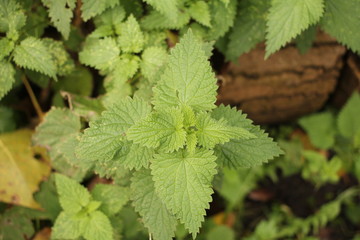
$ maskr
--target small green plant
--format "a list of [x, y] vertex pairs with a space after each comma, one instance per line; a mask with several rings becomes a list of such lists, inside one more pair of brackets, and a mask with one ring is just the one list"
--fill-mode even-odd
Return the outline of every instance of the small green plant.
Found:
[[100, 117], [90, 123], [90, 128], [85, 130], [77, 147], [76, 154], [83, 164], [94, 166], [95, 173], [103, 168], [107, 176], [116, 177], [118, 171], [125, 168], [131, 171], [131, 198], [136, 211], [141, 215], [144, 224], [155, 239], [172, 239], [178, 219], [195, 238], [204, 219], [205, 209], [209, 208], [213, 191], [211, 187], [213, 178], [221, 166], [228, 166], [238, 168], [258, 165], [280, 154], [282, 150], [260, 128], [252, 125], [241, 112], [226, 106], [216, 107], [216, 82], [204, 50], [205, 45], [199, 42], [190, 31], [181, 40], [171, 52], [168, 63], [154, 89], [153, 105], [139, 98], [128, 98], [104, 111]]
[[[308, 132], [311, 141], [314, 146], [320, 149], [333, 149], [336, 155], [331, 161], [325, 161], [324, 163], [329, 166], [325, 168], [318, 166], [318, 176], [324, 175], [330, 177], [329, 172], [323, 170], [331, 167], [333, 175], [341, 169], [339, 168], [344, 168], [348, 172], [353, 174], [358, 178], [360, 178], [360, 161], [359, 163], [360, 155], [360, 124], [358, 120], [358, 117], [360, 113], [359, 107], [360, 103], [360, 97], [358, 93], [354, 92], [353, 94], [346, 104], [342, 109], [337, 116], [331, 111], [309, 115], [299, 120], [300, 125]], [[309, 153], [315, 156], [316, 153]]]
[[87, 189], [75, 181], [63, 175], [57, 174], [55, 177], [56, 186], [59, 197], [59, 201], [63, 211], [60, 212], [54, 224], [52, 236], [53, 239], [77, 239], [81, 236], [88, 240], [114, 239], [113, 238], [114, 231], [111, 222], [112, 217], [118, 213], [126, 203], [129, 197], [128, 189], [114, 185], [104, 184], [96, 184], [96, 185], [90, 194]]

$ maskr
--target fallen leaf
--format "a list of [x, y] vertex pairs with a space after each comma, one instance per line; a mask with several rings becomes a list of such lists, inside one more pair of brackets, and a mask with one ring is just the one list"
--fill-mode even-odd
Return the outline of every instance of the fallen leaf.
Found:
[[32, 208], [40, 209], [40, 205], [33, 199], [33, 193], [38, 190], [40, 182], [46, 178], [50, 173], [50, 166], [46, 161], [37, 159], [34, 156], [43, 156], [44, 150], [42, 149], [31, 147], [31, 137], [33, 132], [28, 129], [22, 129], [17, 131], [0, 135], [0, 201]]

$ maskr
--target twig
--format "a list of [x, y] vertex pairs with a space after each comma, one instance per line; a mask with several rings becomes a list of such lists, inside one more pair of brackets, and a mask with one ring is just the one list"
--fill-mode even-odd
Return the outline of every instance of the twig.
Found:
[[41, 121], [43, 120], [44, 114], [40, 106], [32, 89], [25, 75], [24, 74], [21, 78], [25, 86], [30, 98], [33, 105], [35, 109], [37, 114]]

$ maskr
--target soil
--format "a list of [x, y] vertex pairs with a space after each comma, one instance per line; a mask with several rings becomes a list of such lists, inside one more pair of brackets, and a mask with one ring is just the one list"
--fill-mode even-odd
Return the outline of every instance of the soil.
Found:
[[230, 63], [223, 70], [219, 77], [220, 81], [220, 85], [218, 99], [218, 103], [230, 104], [237, 107], [247, 113], [251, 119], [260, 124], [269, 123], [278, 123], [292, 120], [306, 114], [316, 111], [323, 107], [329, 96], [335, 89], [343, 64], [343, 59], [346, 49], [329, 36], [320, 32], [314, 45], [306, 54], [301, 55], [295, 46], [291, 44], [271, 56], [268, 60], [264, 60], [265, 50], [264, 44], [260, 44], [257, 48], [242, 56], [238, 59], [238, 63]]

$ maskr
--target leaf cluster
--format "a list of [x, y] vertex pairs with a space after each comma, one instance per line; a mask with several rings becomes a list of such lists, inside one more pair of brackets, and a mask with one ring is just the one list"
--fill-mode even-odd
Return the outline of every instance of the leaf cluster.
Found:
[[[258, 165], [280, 154], [281, 150], [277, 146], [263, 131], [251, 124], [241, 112], [226, 106], [215, 107], [216, 82], [202, 45], [190, 30], [172, 50], [167, 64], [153, 90], [152, 105], [139, 98], [127, 98], [104, 111], [100, 117], [90, 123], [90, 128], [85, 130], [76, 151], [76, 155], [82, 162], [94, 167], [95, 171], [106, 169], [106, 176], [116, 177], [118, 167], [132, 170], [130, 187], [133, 204], [143, 219], [144, 224], [155, 239], [169, 239], [173, 236], [178, 219], [195, 238], [204, 219], [205, 211], [209, 206], [213, 191], [211, 187], [213, 178], [220, 166], [247, 167]], [[254, 149], [258, 149], [259, 154], [254, 156]]]
[[234, 25], [227, 36], [226, 44], [221, 48], [228, 60], [234, 60], [240, 55], [249, 51], [259, 43], [265, 40], [266, 44], [266, 52], [265, 59], [294, 39], [300, 51], [304, 53], [311, 47], [316, 35], [317, 27], [336, 38], [341, 43], [345, 45], [355, 52], [360, 52], [360, 45], [356, 39], [360, 38], [356, 29], [360, 24], [360, 19], [358, 15], [360, 3], [359, 0], [350, 0], [345, 2], [338, 0], [311, 0], [299, 1], [295, 0], [287, 1], [276, 0], [272, 1], [256, 0], [247, 0], [239, 2], [238, 13]]

